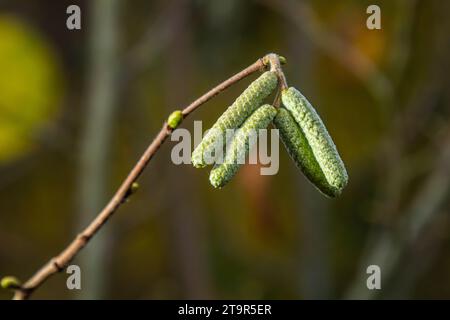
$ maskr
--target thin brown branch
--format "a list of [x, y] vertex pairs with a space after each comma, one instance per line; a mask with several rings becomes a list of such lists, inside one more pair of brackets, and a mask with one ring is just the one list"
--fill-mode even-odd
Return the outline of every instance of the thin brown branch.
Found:
[[[148, 147], [109, 202], [105, 207], [94, 219], [63, 251], [48, 262], [27, 281], [20, 288], [16, 290], [13, 299], [20, 300], [28, 299], [33, 292], [45, 282], [48, 278], [64, 269], [74, 258], [89, 242], [104, 225], [126, 199], [130, 195], [129, 191], [133, 183], [137, 180], [144, 170], [149, 162], [173, 130], [165, 122], [163, 127]], [[189, 105], [182, 111], [183, 117], [187, 117], [191, 113], [199, 107], [232, 85], [244, 78], [258, 71], [262, 71], [268, 65], [267, 61], [274, 61], [275, 57], [272, 55], [270, 60], [262, 58], [212, 89], [200, 97]]]
[[283, 90], [288, 88], [287, 81], [283, 71], [282, 70], [281, 66], [280, 57], [276, 54], [272, 53], [267, 55], [263, 58], [263, 60], [266, 65], [270, 65], [270, 70], [276, 73], [278, 77], [280, 90]]

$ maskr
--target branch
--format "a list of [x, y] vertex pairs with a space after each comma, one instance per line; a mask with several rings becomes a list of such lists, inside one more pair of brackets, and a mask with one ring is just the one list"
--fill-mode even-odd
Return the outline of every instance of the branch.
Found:
[[[45, 282], [48, 278], [64, 269], [74, 258], [89, 242], [104, 225], [108, 220], [132, 193], [135, 183], [146, 167], [149, 162], [173, 130], [166, 121], [160, 131], [140, 158], [109, 202], [104, 208], [84, 230], [76, 236], [74, 240], [58, 255], [53, 258], [39, 270], [27, 281], [23, 285], [16, 289], [13, 299], [18, 300], [28, 299], [33, 292]], [[208, 101], [232, 85], [244, 78], [258, 71], [262, 71], [270, 64], [275, 63], [279, 66], [278, 56], [271, 54], [259, 59], [254, 63], [220, 84], [203, 95], [182, 110], [183, 119], [184, 118]]]

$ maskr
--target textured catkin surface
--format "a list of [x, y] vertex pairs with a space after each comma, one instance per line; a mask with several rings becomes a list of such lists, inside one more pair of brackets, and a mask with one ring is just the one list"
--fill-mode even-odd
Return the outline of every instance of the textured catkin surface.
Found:
[[275, 117], [277, 111], [272, 105], [264, 105], [259, 108], [245, 121], [240, 129], [235, 134], [227, 149], [223, 163], [215, 165], [210, 174], [210, 181], [213, 186], [217, 188], [222, 187], [231, 180], [238, 170], [242, 163], [238, 160], [245, 159], [248, 155], [250, 150], [254, 142], [256, 142], [255, 135], [257, 135], [259, 129], [265, 129]]
[[[322, 181], [319, 175], [316, 179], [316, 166], [309, 166], [308, 161], [312, 161], [308, 155], [307, 157], [297, 164], [302, 168], [306, 169], [305, 174], [307, 177], [314, 176], [311, 181], [321, 190], [326, 194], [330, 196], [335, 196], [339, 195], [348, 182], [348, 176], [345, 167], [331, 138], [327, 130], [319, 116], [315, 110], [305, 97], [295, 88], [292, 87], [282, 92], [282, 102], [285, 107], [291, 114], [298, 126], [306, 141], [326, 181]], [[299, 138], [301, 142], [295, 143], [299, 145], [305, 141]], [[306, 171], [312, 168], [312, 172]]]
[[234, 129], [239, 128], [242, 124], [263, 102], [273, 91], [276, 88], [278, 80], [275, 72], [268, 71], [263, 74], [251, 84], [222, 115], [216, 122], [193, 152], [192, 157], [192, 162], [195, 167], [203, 167], [209, 164], [205, 156], [207, 154], [211, 154], [215, 148], [215, 144], [221, 134], [222, 136], [220, 141], [225, 141], [225, 131], [228, 129]]
[[279, 131], [280, 138], [285, 146], [291, 158], [304, 174], [320, 191], [329, 196], [335, 196], [337, 190], [327, 182], [320, 166], [316, 160], [312, 151], [304, 134], [288, 110], [284, 108], [280, 108], [273, 122], [275, 126]]

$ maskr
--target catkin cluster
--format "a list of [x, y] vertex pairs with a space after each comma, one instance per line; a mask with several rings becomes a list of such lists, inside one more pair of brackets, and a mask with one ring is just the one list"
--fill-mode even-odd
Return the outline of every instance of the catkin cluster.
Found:
[[[210, 174], [210, 183], [217, 188], [222, 187], [230, 181], [244, 162], [256, 140], [251, 137], [257, 134], [259, 129], [264, 129], [272, 122], [279, 131], [280, 137], [290, 156], [311, 183], [327, 196], [334, 197], [339, 195], [348, 182], [348, 175], [334, 143], [320, 117], [306, 98], [296, 89], [292, 87], [281, 91], [282, 107], [276, 108], [262, 102], [277, 88], [278, 78], [275, 71], [267, 71], [250, 85], [222, 115], [208, 132], [192, 154], [192, 162], [195, 167], [204, 167], [209, 164], [215, 164]], [[230, 137], [226, 136], [229, 129], [239, 129]]]
[[[250, 138], [261, 129], [266, 128], [274, 118], [277, 112], [273, 106], [267, 105], [262, 105], [263, 101], [272, 93], [277, 86], [278, 82], [278, 78], [275, 72], [267, 71], [252, 83], [218, 119], [193, 152], [192, 157], [192, 162], [195, 167], [200, 168], [210, 164], [216, 163], [210, 174], [210, 182], [214, 187], [219, 188], [225, 185], [236, 173], [245, 160], [255, 140]], [[236, 130], [229, 139], [227, 136], [229, 130]], [[223, 157], [223, 149], [226, 149], [225, 155]]]

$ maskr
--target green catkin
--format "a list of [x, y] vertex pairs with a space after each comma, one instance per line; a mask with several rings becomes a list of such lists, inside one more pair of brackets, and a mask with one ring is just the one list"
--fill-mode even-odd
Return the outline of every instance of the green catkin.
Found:
[[275, 117], [277, 111], [273, 106], [266, 104], [257, 109], [243, 124], [233, 137], [228, 147], [223, 163], [215, 165], [210, 174], [210, 183], [216, 188], [222, 187], [231, 180], [238, 170], [241, 164], [239, 160], [247, 157], [255, 139], [250, 139], [252, 134], [257, 134], [259, 129], [265, 129]]
[[300, 128], [288, 110], [284, 108], [280, 108], [274, 120], [274, 125], [279, 131], [280, 138], [285, 146], [289, 154], [295, 163], [310, 181], [325, 194], [333, 197], [336, 191], [331, 185], [329, 185], [319, 165], [317, 162], [305, 136]]
[[208, 163], [207, 159], [205, 159], [205, 155], [212, 153], [215, 148], [215, 144], [220, 135], [224, 136], [226, 130], [239, 128], [242, 124], [263, 102], [273, 91], [277, 87], [278, 79], [276, 73], [271, 71], [268, 71], [264, 73], [249, 86], [221, 116], [216, 122], [193, 152], [192, 157], [192, 163], [195, 167], [200, 168], [213, 163]]
[[288, 111], [297, 125], [297, 130], [293, 125], [292, 121], [287, 117], [285, 112], [281, 108], [275, 123], [280, 132], [282, 139], [292, 158], [314, 185], [320, 190], [328, 196], [335, 197], [339, 195], [348, 182], [348, 176], [345, 167], [331, 138], [327, 130], [319, 116], [315, 110], [305, 97], [295, 88], [292, 87], [283, 91], [281, 97], [283, 105]]

